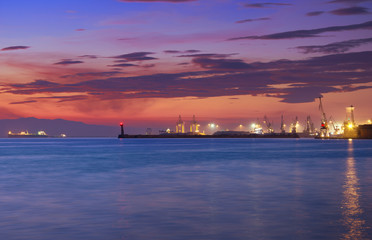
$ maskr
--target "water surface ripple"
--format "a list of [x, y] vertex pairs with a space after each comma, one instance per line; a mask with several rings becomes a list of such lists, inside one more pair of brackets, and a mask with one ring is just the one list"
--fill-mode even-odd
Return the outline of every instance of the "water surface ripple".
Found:
[[85, 239], [94, 240], [190, 240], [305, 239], [372, 239], [372, 176], [372, 141], [362, 140], [264, 139], [123, 139], [98, 138], [94, 139], [0, 139], [0, 239], [15, 240]]

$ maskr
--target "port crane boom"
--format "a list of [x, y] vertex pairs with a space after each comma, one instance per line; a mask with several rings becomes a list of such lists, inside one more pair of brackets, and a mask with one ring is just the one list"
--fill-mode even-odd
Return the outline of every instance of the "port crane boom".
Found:
[[321, 126], [320, 131], [321, 137], [329, 137], [329, 131], [328, 122], [325, 111], [324, 113], [324, 109], [322, 103], [322, 97], [319, 97], [319, 109], [322, 115], [321, 122]]
[[281, 128], [281, 133], [285, 133], [285, 127], [283, 115], [281, 115], [281, 125], [280, 130]]
[[264, 117], [264, 121], [263, 121], [266, 125], [268, 133], [273, 133], [274, 131], [273, 126], [272, 128], [272, 123], [269, 122], [266, 115]]
[[308, 134], [313, 134], [314, 132], [314, 125], [311, 119], [310, 114], [308, 117], [307, 115], [306, 125], [305, 132]]

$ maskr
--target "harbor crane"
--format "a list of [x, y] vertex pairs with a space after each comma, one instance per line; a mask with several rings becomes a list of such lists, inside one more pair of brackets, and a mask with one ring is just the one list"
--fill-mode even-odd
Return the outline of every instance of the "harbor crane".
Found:
[[334, 134], [339, 134], [341, 130], [339, 127], [340, 126], [335, 125], [335, 123], [333, 117], [331, 116], [329, 120], [330, 125], [331, 124], [334, 131]]
[[273, 133], [274, 131], [273, 126], [272, 128], [272, 123], [269, 122], [266, 115], [264, 117], [264, 121], [263, 121], [266, 125], [268, 133]]
[[322, 103], [322, 97], [319, 97], [319, 109], [321, 113], [322, 117], [321, 118], [320, 137], [329, 137], [329, 129], [328, 122], [325, 111], [324, 110]]
[[355, 109], [353, 105], [350, 105], [352, 106], [346, 108], [347, 112], [347, 117], [346, 117], [348, 122], [349, 122], [353, 125], [355, 125], [354, 113], [354, 109]]
[[283, 133], [284, 135], [285, 131], [285, 127], [283, 115], [281, 115], [281, 128], [280, 126], [281, 133]]
[[292, 124], [291, 133], [297, 133], [298, 119], [297, 115]]
[[315, 132], [314, 125], [311, 119], [310, 114], [308, 117], [307, 115], [306, 126], [304, 133], [305, 131], [308, 134], [313, 134]]

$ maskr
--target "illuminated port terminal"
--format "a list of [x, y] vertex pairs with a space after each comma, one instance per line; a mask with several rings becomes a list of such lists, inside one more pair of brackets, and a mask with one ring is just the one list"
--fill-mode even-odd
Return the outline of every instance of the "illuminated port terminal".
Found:
[[175, 132], [170, 127], [165, 130], [160, 130], [158, 135], [153, 135], [149, 127], [146, 131], [146, 135], [132, 135], [124, 134], [123, 124], [121, 122], [121, 133], [118, 138], [194, 138], [230, 138], [228, 137], [237, 138], [299, 138], [297, 137], [328, 139], [363, 138], [372, 138], [372, 120], [370, 119], [366, 122], [369, 124], [359, 125], [355, 123], [354, 116], [354, 106], [347, 107], [347, 118], [342, 125], [338, 122], [334, 121], [332, 117], [327, 118], [322, 102], [322, 98], [319, 98], [319, 108], [321, 115], [321, 122], [319, 130], [315, 128], [310, 116], [307, 116], [306, 121], [302, 126], [297, 116], [293, 120], [288, 126], [284, 123], [284, 119], [283, 115], [281, 116], [280, 131], [275, 133], [274, 124], [265, 114], [262, 121], [258, 120], [249, 124], [250, 128], [240, 124], [232, 131], [228, 129], [223, 130], [216, 122], [209, 122], [203, 129], [196, 119], [194, 114], [189, 126], [190, 132], [185, 132], [187, 122], [184, 121], [180, 114], [175, 126]]
[[[186, 126], [186, 122], [182, 118], [180, 114], [175, 126], [175, 131], [172, 131], [169, 127], [165, 130], [160, 130], [158, 135], [152, 135], [146, 130], [146, 135], [132, 135], [124, 134], [123, 123], [120, 123], [121, 132], [118, 136], [118, 138], [231, 138], [229, 137], [236, 138], [295, 138], [299, 136], [297, 134], [287, 133], [274, 133], [271, 123], [270, 124], [265, 115], [266, 126], [268, 126], [268, 132], [264, 132], [258, 119], [256, 123], [252, 124], [253, 131], [243, 131], [243, 124], [238, 125], [237, 129], [240, 131], [220, 130], [219, 124], [212, 122], [208, 123], [204, 131], [200, 129], [201, 125], [197, 121], [194, 114], [189, 126], [190, 131], [185, 133]], [[208, 134], [205, 133], [206, 130]]]

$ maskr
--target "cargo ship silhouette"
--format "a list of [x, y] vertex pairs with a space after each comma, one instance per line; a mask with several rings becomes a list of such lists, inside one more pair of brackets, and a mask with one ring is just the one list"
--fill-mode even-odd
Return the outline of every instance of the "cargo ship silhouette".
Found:
[[26, 129], [26, 131], [22, 131], [18, 133], [14, 133], [10, 131], [8, 133], [8, 138], [63, 138], [67, 137], [65, 133], [64, 135], [63, 133], [57, 136], [51, 136], [45, 133], [46, 132], [41, 130], [36, 133], [37, 134], [33, 133], [29, 133]]
[[14, 133], [10, 131], [8, 133], [8, 137], [11, 138], [41, 138], [50, 137], [43, 131], [38, 131], [35, 135], [34, 133], [30, 133], [26, 130], [27, 131], [22, 131], [18, 133]]

